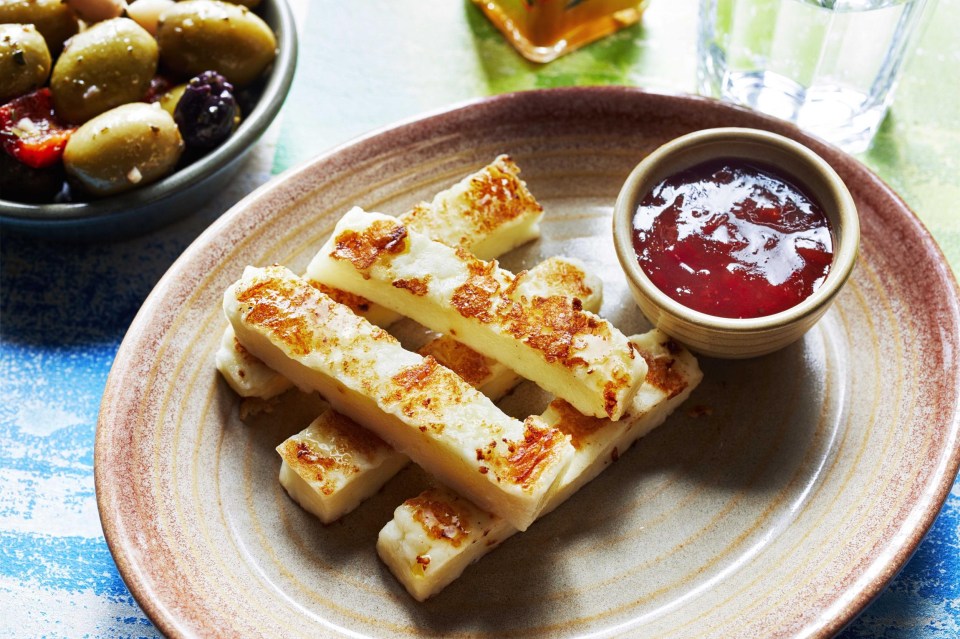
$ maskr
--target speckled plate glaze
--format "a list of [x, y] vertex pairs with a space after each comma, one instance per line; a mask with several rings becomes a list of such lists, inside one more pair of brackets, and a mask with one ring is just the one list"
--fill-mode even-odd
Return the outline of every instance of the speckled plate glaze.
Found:
[[[718, 637], [830, 636], [858, 613], [906, 562], [945, 500], [960, 462], [960, 303], [956, 282], [935, 243], [900, 198], [857, 161], [774, 120], [705, 99], [653, 94], [625, 88], [578, 88], [524, 93], [485, 99], [376, 133], [282, 175], [244, 200], [200, 237], [173, 266], [144, 305], [117, 354], [102, 403], [96, 443], [96, 486], [105, 535], [128, 586], [151, 619], [170, 636], [533, 637], [601, 636]], [[546, 211], [542, 239], [511, 253], [502, 263], [517, 269], [557, 253], [583, 258], [605, 281], [603, 313], [628, 333], [647, 329], [628, 293], [613, 250], [609, 217], [620, 186], [632, 167], [658, 144], [694, 129], [752, 125], [799, 139], [827, 158], [846, 181], [858, 204], [862, 222], [861, 261], [833, 308], [802, 341], [776, 354], [748, 361], [700, 360], [707, 378], [684, 407], [565, 505], [486, 557], [434, 599], [418, 605], [397, 583], [375, 555], [374, 539], [396, 505], [416, 492], [424, 477], [410, 468], [367, 503], [335, 525], [323, 527], [288, 499], [276, 479], [280, 461], [272, 447], [308, 422], [318, 403], [295, 393], [273, 412], [241, 422], [236, 398], [215, 372], [214, 357], [222, 329], [221, 294], [247, 264], [282, 263], [300, 271], [349, 205], [396, 214], [505, 152], [513, 155]], [[504, 403], [510, 412], [524, 412], [537, 394], [524, 385]]]

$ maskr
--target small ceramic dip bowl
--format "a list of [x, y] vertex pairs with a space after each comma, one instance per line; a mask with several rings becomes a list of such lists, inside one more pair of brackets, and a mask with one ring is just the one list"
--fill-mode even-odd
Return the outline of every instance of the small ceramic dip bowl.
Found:
[[804, 145], [777, 134], [746, 128], [719, 128], [694, 132], [666, 143], [644, 159], [627, 178], [614, 208], [613, 233], [617, 254], [632, 293], [643, 314], [654, 325], [700, 354], [725, 358], [749, 358], [777, 351], [800, 338], [826, 311], [854, 268], [859, 248], [859, 223], [855, 203], [845, 185], [828, 163]]

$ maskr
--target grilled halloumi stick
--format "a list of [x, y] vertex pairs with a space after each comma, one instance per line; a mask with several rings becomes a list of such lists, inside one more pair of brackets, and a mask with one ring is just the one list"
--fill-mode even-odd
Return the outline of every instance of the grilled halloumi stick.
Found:
[[217, 368], [230, 387], [241, 397], [254, 397], [268, 399], [279, 395], [293, 386], [288, 380], [271, 369], [250, 353], [237, 339], [232, 327], [228, 325], [224, 330], [219, 348], [215, 356]]
[[494, 263], [481, 261], [462, 250], [451, 248], [407, 228], [397, 218], [353, 208], [338, 222], [333, 234], [307, 267], [308, 278], [360, 295], [405, 314], [428, 328], [449, 335], [487, 356], [510, 365], [519, 374], [576, 406], [583, 414], [619, 420], [646, 374], [646, 364], [631, 348], [626, 337], [606, 320], [583, 310], [577, 302], [561, 296], [531, 297], [516, 294], [517, 278]]
[[[290, 437], [276, 448], [281, 457], [280, 481], [290, 496], [324, 523], [330, 523], [352, 510], [378, 490], [408, 462], [408, 458], [348, 418], [332, 410], [328, 410], [304, 430]], [[506, 366], [483, 356], [447, 336], [441, 336], [424, 345], [418, 352], [425, 356], [430, 355], [494, 401], [500, 398], [522, 379]], [[585, 266], [577, 260], [552, 256], [522, 276], [518, 289], [524, 295], [567, 295], [580, 299], [585, 309], [597, 311], [602, 302], [602, 284], [598, 277], [587, 272]]]
[[523, 530], [538, 516], [546, 496], [572, 459], [574, 451], [566, 436], [534, 415], [521, 422], [502, 413], [493, 402], [433, 359], [405, 350], [394, 337], [353, 313], [283, 267], [247, 268], [242, 279], [225, 291], [224, 310], [240, 341], [249, 351], [302, 388], [320, 392], [332, 407], [375, 433], [440, 480]]
[[[415, 599], [422, 601], [437, 593], [454, 580], [469, 566], [518, 531], [503, 519], [487, 512], [447, 488], [433, 488], [406, 502], [396, 509], [394, 517], [380, 532], [377, 547], [380, 557]], [[553, 401], [544, 413], [543, 418], [569, 435], [577, 451], [572, 462], [551, 492], [542, 514], [550, 512], [614, 461], [635, 441], [663, 422], [690, 394], [702, 378], [697, 362], [689, 352], [681, 349], [660, 331], [655, 330], [632, 339], [649, 364], [647, 379], [635, 397], [628, 413], [619, 422], [583, 416], [562, 400]]]
[[447, 189], [438, 193], [431, 202], [418, 204], [410, 211], [400, 216], [407, 227], [450, 246], [464, 249], [483, 259], [494, 259], [539, 236], [543, 209], [519, 177], [520, 169], [509, 156], [500, 155], [490, 164]]
[[[528, 271], [522, 272], [516, 276], [515, 296], [538, 297], [564, 296], [578, 300], [583, 310], [593, 313], [599, 312], [602, 301], [602, 284], [598, 277], [587, 272], [585, 265], [578, 260], [562, 257], [551, 257]], [[418, 352], [423, 355], [431, 355], [445, 366], [456, 372], [469, 383], [494, 400], [504, 395], [523, 379], [505, 364], [483, 355], [449, 335], [444, 335], [425, 344]]]
[[[445, 244], [464, 248], [485, 259], [493, 259], [539, 236], [542, 208], [519, 177], [520, 170], [509, 156], [501, 155], [488, 165], [436, 195], [432, 201], [418, 204], [410, 211], [400, 216], [405, 225]], [[228, 326], [216, 356], [217, 367], [233, 390], [241, 396], [268, 399], [290, 388], [291, 383], [244, 350]], [[315, 283], [318, 287], [337, 301], [345, 304], [374, 324], [384, 328], [401, 318], [400, 314], [357, 296]]]
[[288, 494], [306, 510], [316, 516], [324, 523], [331, 523], [354, 508], [377, 491], [409, 462], [409, 458], [398, 452], [370, 431], [335, 410], [327, 409], [305, 429], [281, 443], [276, 449], [282, 458], [279, 479]]

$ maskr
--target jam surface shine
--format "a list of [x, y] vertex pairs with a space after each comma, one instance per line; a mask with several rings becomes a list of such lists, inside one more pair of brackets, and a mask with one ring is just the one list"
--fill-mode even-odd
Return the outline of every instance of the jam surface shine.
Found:
[[721, 159], [700, 164], [673, 175], [654, 186], [638, 205], [633, 222], [633, 243], [641, 268], [660, 290], [690, 309], [725, 318], [755, 318], [777, 313], [801, 303], [821, 285], [828, 274], [833, 256], [833, 239], [828, 219], [816, 202], [774, 168], [737, 159]]

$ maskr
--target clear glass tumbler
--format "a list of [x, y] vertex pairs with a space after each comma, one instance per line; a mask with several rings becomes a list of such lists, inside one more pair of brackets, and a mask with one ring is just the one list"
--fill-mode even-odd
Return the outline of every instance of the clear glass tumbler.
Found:
[[701, 0], [698, 78], [701, 93], [746, 106], [796, 123], [802, 128], [852, 153], [866, 151], [890, 104], [903, 61], [914, 46], [924, 9], [936, 0]]

